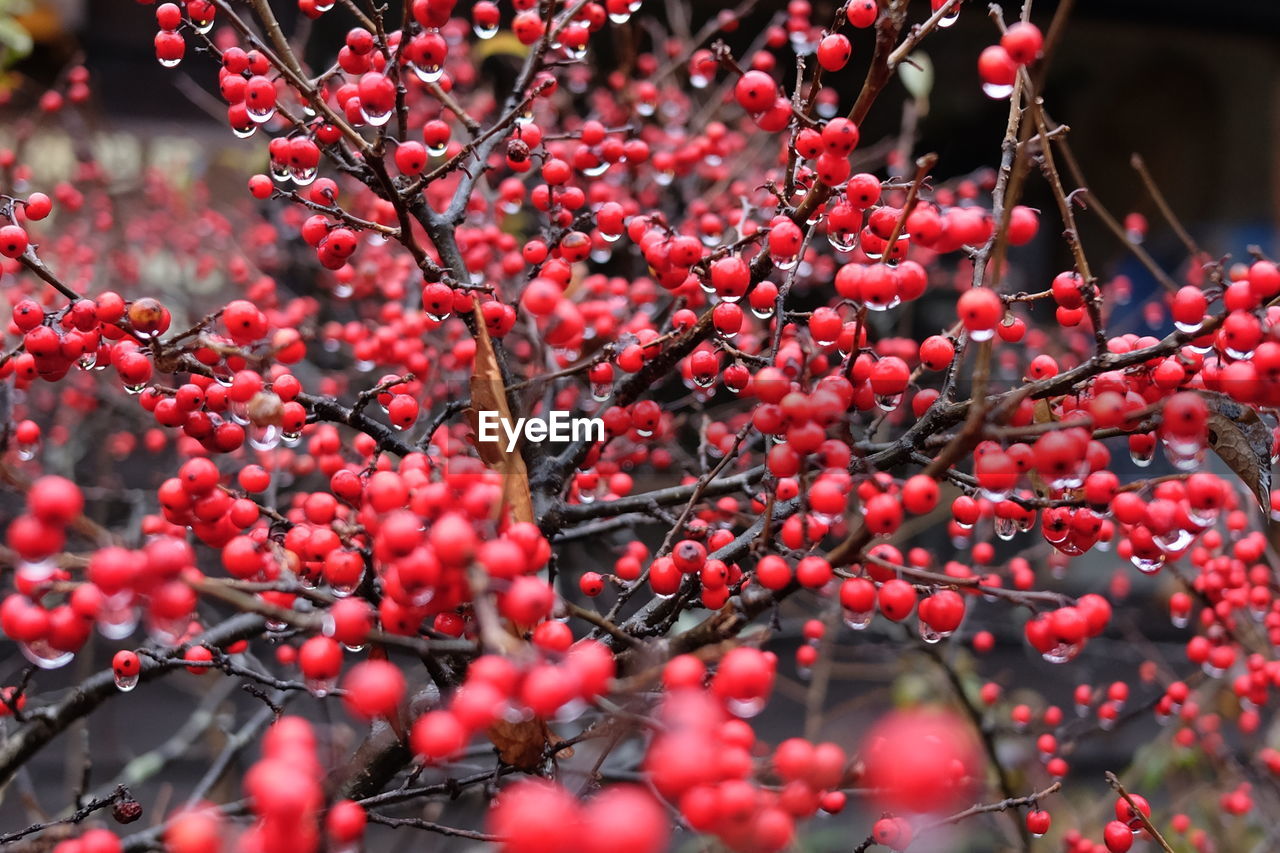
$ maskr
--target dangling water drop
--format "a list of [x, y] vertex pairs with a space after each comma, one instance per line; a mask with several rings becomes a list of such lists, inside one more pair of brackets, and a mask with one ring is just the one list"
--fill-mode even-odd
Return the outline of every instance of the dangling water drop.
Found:
[[747, 700], [730, 699], [726, 704], [729, 711], [736, 716], [743, 719], [747, 719], [756, 716], [764, 709], [766, 702], [762, 696]]
[[424, 66], [412, 65], [410, 66], [418, 78], [426, 83], [433, 83], [438, 81], [443, 75], [444, 69], [442, 65], [435, 64]]
[[390, 119], [393, 112], [389, 110], [384, 112], [369, 112], [368, 109], [362, 106], [361, 109], [361, 114], [367, 124], [374, 127], [379, 127], [385, 125]]
[[847, 609], [843, 611], [843, 622], [851, 629], [857, 631], [865, 630], [871, 623], [874, 617], [874, 610], [864, 611], [852, 611]]
[[61, 651], [49, 644], [47, 640], [39, 639], [29, 643], [19, 642], [19, 648], [24, 657], [33, 664], [42, 669], [49, 670], [61, 668], [71, 662], [74, 657], [74, 653]]
[[276, 107], [273, 105], [268, 108], [262, 110], [246, 109], [246, 113], [250, 120], [256, 124], [264, 124], [272, 119], [276, 114]]

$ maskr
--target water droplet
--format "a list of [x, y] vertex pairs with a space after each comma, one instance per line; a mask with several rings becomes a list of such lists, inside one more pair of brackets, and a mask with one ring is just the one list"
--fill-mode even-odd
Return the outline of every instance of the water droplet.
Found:
[[97, 617], [97, 629], [103, 637], [112, 640], [119, 640], [132, 636], [139, 623], [139, 609], [135, 606], [133, 593], [129, 590], [107, 597], [104, 601]]
[[1076, 657], [1082, 648], [1082, 644], [1070, 644], [1060, 643], [1049, 651], [1044, 653], [1042, 656], [1048, 662], [1057, 664], [1068, 662]]
[[1165, 560], [1163, 555], [1154, 559], [1150, 559], [1135, 555], [1129, 559], [1140, 572], [1150, 575], [1158, 573], [1163, 567]]
[[937, 23], [938, 27], [943, 28], [948, 28], [955, 24], [959, 17], [960, 13], [958, 4], [953, 10], [940, 18]]
[[852, 611], [847, 609], [843, 611], [843, 620], [850, 629], [857, 631], [865, 630], [871, 623], [874, 617], [874, 610], [862, 611]]
[[1157, 546], [1166, 553], [1175, 553], [1183, 551], [1194, 539], [1194, 534], [1187, 530], [1180, 528], [1176, 528], [1166, 534], [1153, 536], [1153, 540]]
[[304, 682], [309, 692], [314, 696], [318, 698], [322, 698], [329, 694], [336, 687], [337, 681], [337, 677], [324, 679], [318, 678], [307, 678]]
[[21, 561], [16, 568], [17, 579], [24, 585], [29, 586], [34, 593], [53, 579], [57, 566], [52, 560], [42, 560], [37, 562]]
[[257, 125], [252, 123], [242, 127], [232, 127], [232, 132], [237, 138], [244, 139], [252, 137], [257, 131]]
[[338, 584], [330, 583], [329, 588], [334, 597], [339, 598], [347, 597], [355, 592], [363, 578], [363, 571], [360, 576], [353, 582], [345, 584]]
[[770, 259], [777, 270], [786, 271], [795, 267], [799, 260], [798, 255], [791, 255], [787, 256], [774, 254], [770, 253]]
[[729, 711], [736, 716], [743, 719], [747, 719], [756, 716], [764, 709], [766, 702], [763, 697], [759, 697], [747, 700], [729, 699], [726, 704]]
[[998, 100], [1006, 98], [1010, 96], [1013, 90], [1013, 85], [1000, 85], [988, 83], [984, 83], [982, 87], [983, 92], [990, 98]]
[[181, 61], [181, 57], [174, 59], [164, 59], [162, 58], [158, 60], [161, 65], [166, 68], [173, 68], [178, 66]]
[[1012, 518], [1007, 518], [1000, 516], [996, 516], [994, 523], [994, 529], [997, 537], [1004, 541], [1010, 541], [1017, 535], [1018, 527], [1016, 520]]
[[374, 127], [379, 127], [384, 125], [390, 120], [392, 113], [391, 109], [384, 112], [370, 112], [366, 107], [361, 106], [361, 114], [367, 124]]
[[155, 642], [166, 645], [178, 645], [187, 632], [190, 622], [190, 613], [176, 618], [163, 618], [149, 615], [147, 622], [147, 633]]
[[18, 644], [21, 652], [31, 663], [42, 669], [50, 670], [60, 668], [70, 663], [74, 656], [74, 652], [65, 652], [57, 650], [44, 639], [40, 639], [29, 643], [22, 642]]
[[695, 74], [690, 76], [689, 83], [696, 89], [704, 89], [709, 85], [710, 79], [702, 75]]
[[482, 40], [488, 40], [493, 38], [497, 33], [499, 29], [498, 25], [486, 26], [477, 25], [473, 25], [473, 31], [476, 36]]
[[797, 56], [808, 56], [815, 52], [818, 43], [810, 38], [808, 30], [795, 30], [790, 33], [790, 42], [793, 50]]
[[838, 252], [850, 252], [857, 246], [857, 232], [853, 231], [845, 231], [835, 230], [827, 232], [827, 239], [830, 245]]
[[438, 81], [443, 75], [444, 70], [443, 66], [438, 64], [422, 66], [414, 64], [410, 64], [411, 69], [419, 79], [426, 83], [433, 83]]
[[307, 186], [313, 183], [316, 179], [318, 175], [318, 169], [314, 167], [309, 168], [291, 168], [289, 173], [292, 180], [299, 186]]
[[280, 443], [280, 430], [274, 425], [257, 426], [253, 425], [249, 432], [249, 444], [255, 449], [261, 451], [271, 451]]
[[117, 673], [114, 677], [114, 681], [117, 688], [122, 692], [130, 692], [138, 685], [140, 678], [140, 674], [128, 675], [122, 675]]
[[1045, 540], [1051, 544], [1056, 545], [1064, 542], [1070, 534], [1070, 530], [1066, 527], [1062, 527], [1046, 525], [1043, 529], [1043, 533]]
[[882, 411], [891, 412], [895, 410], [901, 405], [903, 398], [903, 394], [875, 395], [875, 400], [877, 405]]
[[276, 113], [276, 107], [273, 105], [265, 110], [257, 110], [246, 108], [246, 113], [250, 120], [257, 124], [264, 124], [272, 119]]

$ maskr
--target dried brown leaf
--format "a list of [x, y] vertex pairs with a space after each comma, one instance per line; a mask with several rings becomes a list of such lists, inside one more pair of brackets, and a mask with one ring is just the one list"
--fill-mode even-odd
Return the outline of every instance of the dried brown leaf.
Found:
[[[471, 407], [465, 412], [474, 432], [478, 436], [479, 411], [495, 411], [503, 422], [514, 423], [507, 401], [504, 381], [483, 315], [477, 302], [473, 308], [476, 330], [476, 350], [470, 387]], [[533, 522], [534, 516], [527, 469], [518, 447], [507, 453], [504, 441], [490, 443], [475, 441], [475, 446], [486, 465], [503, 475], [504, 503], [516, 521]]]
[[[559, 739], [550, 730], [545, 721], [536, 719], [512, 723], [503, 720], [490, 727], [487, 734], [503, 762], [523, 770], [535, 770], [542, 761], [547, 745], [558, 743]], [[559, 756], [566, 757], [572, 756], [572, 748], [567, 748], [559, 751]]]
[[1210, 406], [1209, 427], [1209, 446], [1249, 488], [1264, 510], [1270, 510], [1272, 432], [1252, 408], [1242, 405], [1226, 395], [1214, 392], [1202, 392]]

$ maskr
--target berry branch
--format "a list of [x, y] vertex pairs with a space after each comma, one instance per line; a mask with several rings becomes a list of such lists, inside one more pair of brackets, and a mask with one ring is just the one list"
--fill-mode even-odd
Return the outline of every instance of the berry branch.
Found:
[[[768, 853], [808, 844], [809, 818], [840, 814], [841, 834], [899, 851], [942, 826], [990, 848], [1013, 818], [1020, 850], [1047, 833], [1069, 853], [1125, 853], [1144, 830], [1168, 851], [1143, 799], [1116, 788], [1116, 821], [1064, 810], [1056, 830], [1040, 801], [1062, 790], [1094, 794], [1071, 766], [1082, 740], [1169, 724], [1150, 751], [1214, 780], [1216, 802], [1202, 804], [1176, 768], [1151, 789], [1191, 848], [1265, 843], [1280, 757], [1264, 743], [1280, 624], [1269, 523], [1280, 370], [1280, 272], [1263, 251], [1208, 261], [1140, 161], [1132, 161], [1163, 221], [1116, 215], [1099, 203], [1051, 106], [1050, 57], [1072, 49], [1064, 1], [1043, 33], [1024, 2], [1017, 21], [952, 0], [846, 0], [818, 21], [808, 0], [704, 13], [673, 1], [656, 11], [629, 0], [412, 0], [394, 19], [377, 3], [298, 1], [296, 18], [265, 1], [187, 0], [154, 8], [156, 59], [213, 65], [215, 89], [195, 96], [237, 138], [261, 137], [244, 207], [227, 202], [197, 174], [159, 160], [127, 185], [94, 155], [92, 70], [70, 67], [36, 103], [43, 123], [76, 135], [73, 179], [43, 175], [25, 126], [1, 166], [0, 223], [0, 267], [11, 312], [0, 363], [5, 532], [0, 628], [27, 662], [0, 690], [0, 717], [14, 718], [0, 753], [0, 783], [116, 696], [170, 702], [153, 682], [179, 678], [195, 712], [92, 795], [88, 782], [112, 763], [97, 732], [72, 771], [69, 817], [9, 833], [67, 853], [127, 850], [206, 853], [231, 840], [246, 851], [381, 850], [404, 827], [498, 846], [504, 853], [666, 850], [675, 827], [729, 850]], [[992, 168], [958, 172], [947, 146], [915, 156], [930, 103], [976, 97], [1008, 106]], [[1152, 294], [1079, 233], [1091, 211], [1150, 275]], [[1186, 268], [1164, 270], [1141, 242], [1150, 228], [1170, 230], [1192, 255]], [[99, 824], [108, 803], [118, 821], [142, 807], [112, 785], [131, 785], [155, 816], [152, 827], [122, 838]], [[933, 77], [923, 47], [976, 53], [977, 75]], [[1028, 246], [1056, 215], [1070, 268], [1052, 272]], [[883, 665], [903, 644], [920, 647], [941, 672]], [[79, 658], [89, 676], [55, 691], [42, 674]], [[1002, 658], [1023, 643], [1060, 676]], [[212, 750], [204, 737], [223, 706], [234, 729]], [[987, 45], [951, 25], [963, 14], [990, 28]], [[898, 119], [888, 139], [866, 139], [880, 109]], [[1153, 634], [1152, 610], [1167, 609], [1178, 634]], [[200, 769], [161, 792], [160, 770]], [[1044, 214], [1023, 203], [1039, 190], [1055, 202]], [[1058, 695], [1077, 681], [1070, 724]], [[1214, 807], [1242, 821], [1203, 820]]]

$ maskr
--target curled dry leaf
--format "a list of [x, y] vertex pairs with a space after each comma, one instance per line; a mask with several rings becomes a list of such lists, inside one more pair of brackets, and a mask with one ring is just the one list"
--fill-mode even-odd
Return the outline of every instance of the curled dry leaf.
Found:
[[[477, 347], [471, 383], [471, 406], [465, 413], [478, 437], [479, 411], [495, 411], [503, 421], [511, 423], [511, 415], [505, 391], [505, 384], [483, 315], [477, 303], [474, 308]], [[548, 745], [554, 742], [554, 736], [542, 719], [518, 722], [498, 722], [486, 732], [504, 763], [523, 769], [534, 769], [540, 762]], [[486, 465], [503, 475], [503, 502], [516, 521], [533, 522], [534, 516], [527, 470], [518, 448], [508, 452], [502, 442], [489, 443], [476, 441], [476, 448]]]
[[1248, 487], [1264, 510], [1270, 511], [1272, 431], [1253, 409], [1240, 404], [1225, 394], [1214, 392], [1202, 392], [1209, 404], [1209, 446]]
[[[538, 719], [516, 722], [500, 721], [489, 728], [487, 735], [497, 750], [499, 756], [503, 762], [523, 770], [535, 770], [543, 759], [547, 746], [559, 743], [560, 739], [551, 732], [546, 722]], [[572, 749], [568, 747], [559, 751], [558, 755], [562, 757], [572, 757]]]
[[[471, 406], [465, 412], [475, 434], [479, 436], [479, 413], [483, 411], [495, 411], [503, 422], [513, 423], [505, 392], [505, 384], [482, 312], [477, 303], [473, 309], [476, 331], [476, 351], [471, 382]], [[475, 446], [486, 465], [503, 475], [503, 501], [516, 521], [533, 522], [534, 517], [527, 469], [518, 448], [508, 452], [503, 442], [476, 442]]]

